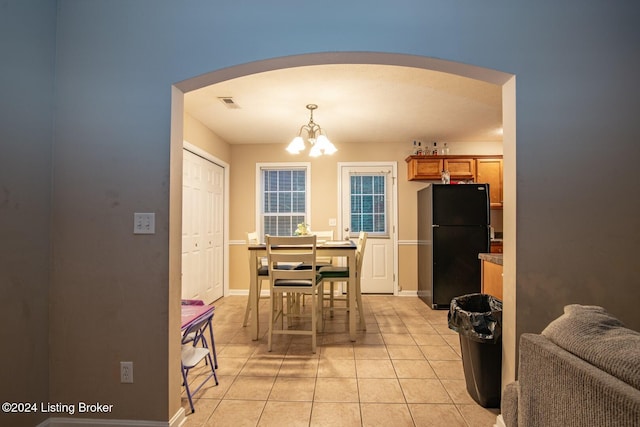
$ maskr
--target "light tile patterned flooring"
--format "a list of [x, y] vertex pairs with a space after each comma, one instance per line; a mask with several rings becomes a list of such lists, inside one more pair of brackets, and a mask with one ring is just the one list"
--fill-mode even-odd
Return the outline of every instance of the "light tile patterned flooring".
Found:
[[[279, 426], [404, 426], [489, 427], [494, 425], [499, 409], [483, 409], [467, 394], [461, 358], [458, 335], [447, 328], [447, 311], [431, 309], [416, 297], [371, 296], [365, 295], [363, 299], [367, 331], [358, 331], [356, 343], [349, 340], [346, 312], [336, 312], [332, 319], [325, 313], [324, 332], [318, 334], [318, 351], [313, 355], [309, 337], [274, 336], [273, 352], [267, 352], [268, 300], [260, 301], [261, 334], [259, 341], [252, 341], [247, 328], [241, 326], [247, 297], [237, 296], [225, 297], [215, 302], [214, 333], [219, 363], [217, 387], [211, 380], [194, 397], [195, 413], [191, 414], [184, 388], [182, 404], [188, 414], [184, 427], [217, 426]], [[196, 383], [199, 367], [189, 374]]]

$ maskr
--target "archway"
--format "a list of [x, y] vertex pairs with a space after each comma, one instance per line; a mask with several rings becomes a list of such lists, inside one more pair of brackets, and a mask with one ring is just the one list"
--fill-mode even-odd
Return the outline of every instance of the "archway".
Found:
[[[393, 65], [426, 69], [448, 73], [483, 81], [502, 87], [503, 118], [504, 200], [504, 228], [505, 232], [504, 271], [504, 317], [505, 325], [503, 335], [503, 384], [515, 379], [516, 355], [515, 322], [515, 259], [515, 211], [516, 178], [515, 137], [515, 77], [510, 74], [490, 69], [433, 58], [392, 53], [352, 52], [330, 52], [281, 57], [242, 64], [204, 74], [175, 84], [172, 94], [171, 146], [170, 229], [169, 249], [170, 257], [169, 269], [170, 285], [170, 334], [178, 334], [177, 328], [179, 312], [180, 286], [180, 267], [181, 212], [183, 117], [184, 112], [183, 99], [185, 93], [224, 81], [257, 73], [282, 69], [316, 65], [345, 64]], [[176, 345], [169, 348], [169, 395], [172, 402], [174, 394], [179, 399], [179, 379], [178, 374], [179, 355], [178, 340], [169, 340]]]

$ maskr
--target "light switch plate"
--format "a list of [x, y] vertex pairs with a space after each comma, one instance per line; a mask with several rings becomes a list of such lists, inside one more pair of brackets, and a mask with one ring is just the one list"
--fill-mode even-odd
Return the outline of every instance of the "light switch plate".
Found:
[[329, 221], [329, 226], [336, 226], [337, 224], [337, 219], [335, 218], [330, 218]]
[[155, 234], [155, 213], [134, 213], [134, 234]]

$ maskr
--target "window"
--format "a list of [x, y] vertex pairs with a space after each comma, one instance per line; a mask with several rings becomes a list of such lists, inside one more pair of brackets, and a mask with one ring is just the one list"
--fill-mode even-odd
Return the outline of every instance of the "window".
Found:
[[376, 235], [387, 235], [387, 209], [385, 185], [386, 185], [386, 176], [378, 174], [356, 174], [350, 176], [350, 186], [351, 192], [350, 197], [351, 213], [351, 231], [355, 233], [363, 231]]
[[308, 210], [309, 206], [309, 164], [272, 165], [263, 164], [258, 166], [260, 183], [259, 208], [259, 227], [263, 238], [265, 234], [283, 236], [293, 236], [298, 224], [309, 222]]

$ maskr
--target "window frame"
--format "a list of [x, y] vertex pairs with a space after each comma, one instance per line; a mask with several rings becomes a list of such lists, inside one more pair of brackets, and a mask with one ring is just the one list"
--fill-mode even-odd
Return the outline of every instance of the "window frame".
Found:
[[[350, 182], [349, 186], [351, 194], [349, 196], [351, 200], [349, 204], [350, 210], [349, 216], [351, 219], [349, 226], [350, 232], [356, 233], [361, 230], [353, 230], [353, 219], [354, 215], [365, 215], [362, 213], [354, 214], [354, 210], [353, 202], [354, 192], [353, 177], [361, 177], [382, 178], [383, 188], [383, 193], [370, 192], [372, 194], [361, 192], [354, 195], [360, 197], [362, 202], [364, 196], [368, 196], [372, 197], [381, 196], [384, 198], [382, 212], [378, 212], [373, 209], [371, 213], [367, 213], [367, 215], [372, 215], [373, 227], [375, 230], [376, 216], [382, 216], [384, 227], [384, 231], [367, 231], [368, 235], [373, 238], [378, 237], [386, 238], [390, 237], [391, 233], [390, 229], [392, 225], [389, 217], [389, 213], [391, 206], [388, 193], [389, 177], [387, 173], [379, 172], [359, 172], [348, 175]], [[376, 204], [375, 199], [372, 199], [372, 206]], [[373, 181], [371, 186], [376, 187]]]
[[305, 205], [306, 211], [304, 215], [306, 224], [311, 224], [311, 162], [266, 162], [264, 163], [256, 163], [256, 170], [255, 177], [256, 181], [255, 186], [256, 191], [255, 216], [256, 230], [260, 239], [264, 242], [263, 218], [264, 214], [263, 210], [264, 202], [264, 183], [262, 179], [263, 171], [268, 170], [299, 170], [304, 169], [306, 173], [305, 180]]

